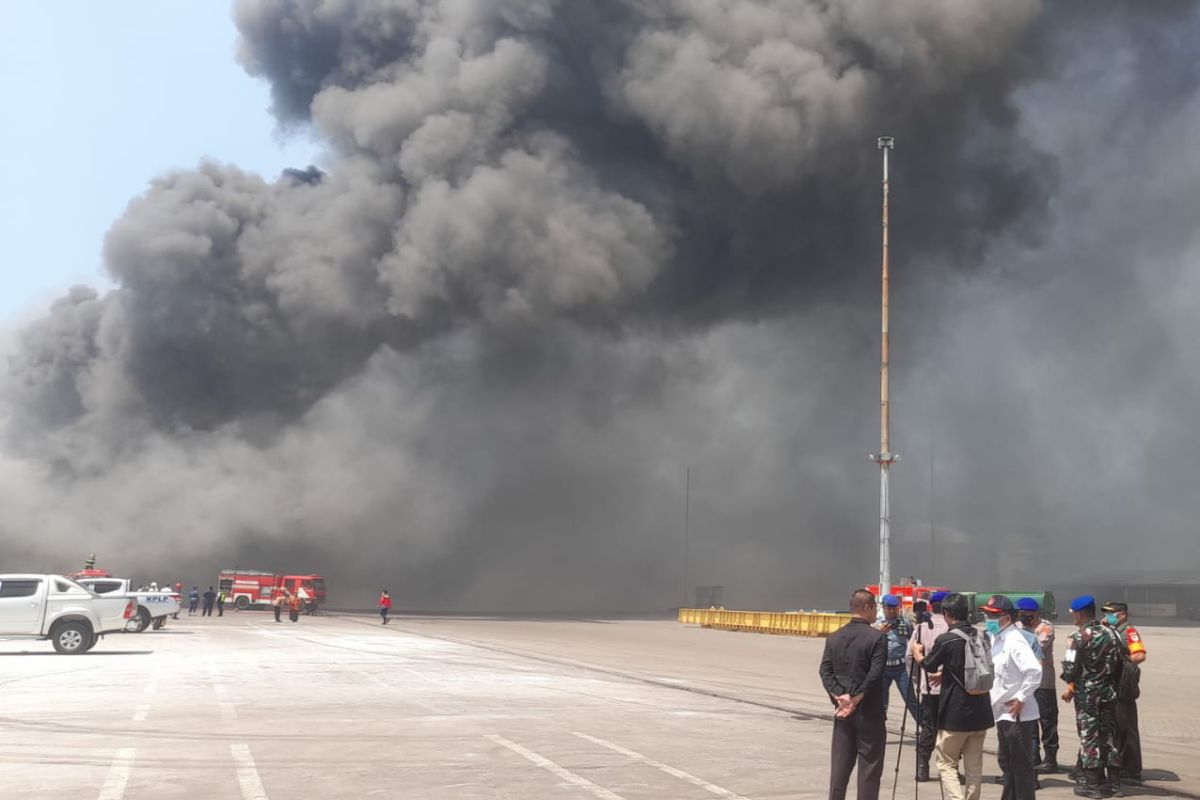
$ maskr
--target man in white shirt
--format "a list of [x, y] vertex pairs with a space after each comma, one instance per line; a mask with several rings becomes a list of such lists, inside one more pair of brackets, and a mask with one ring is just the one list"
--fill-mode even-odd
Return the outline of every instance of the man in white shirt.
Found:
[[994, 680], [990, 696], [998, 737], [998, 762], [1003, 773], [1004, 785], [1001, 800], [1034, 800], [1037, 780], [1031, 744], [1039, 718], [1039, 709], [1035, 693], [1042, 681], [1042, 666], [1022, 631], [1014, 624], [1016, 612], [1012, 600], [1002, 594], [990, 598], [981, 610], [985, 613], [988, 632], [991, 636]]

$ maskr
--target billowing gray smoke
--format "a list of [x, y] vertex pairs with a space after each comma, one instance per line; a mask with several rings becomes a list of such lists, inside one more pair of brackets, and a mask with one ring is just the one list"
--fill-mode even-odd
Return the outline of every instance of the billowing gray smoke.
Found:
[[[1196, 115], [1196, 74], [1171, 31], [1195, 30], [1195, 19], [1167, 9], [1119, 20], [1026, 2], [718, 0], [237, 0], [238, 58], [250, 74], [268, 80], [281, 127], [309, 127], [328, 147], [321, 168], [289, 170], [273, 181], [212, 162], [156, 180], [113, 226], [104, 248], [115, 291], [75, 288], [12, 344], [0, 496], [6, 555], [62, 570], [94, 550], [112, 567], [158, 578], [205, 582], [222, 565], [325, 571], [343, 603], [361, 603], [384, 585], [409, 607], [660, 608], [680, 602], [684, 469], [692, 468], [692, 583], [719, 583], [739, 606], [826, 602], [874, 575], [874, 482], [878, 204], [877, 134], [896, 136], [897, 443], [907, 459], [896, 471], [897, 565], [942, 580], [1042, 579], [1069, 568], [1073, 546], [1092, 541], [1095, 566], [1120, 555], [1116, 537], [1148, 512], [1165, 555], [1191, 546], [1188, 503], [1151, 475], [1150, 453], [1194, 405], [1192, 319], [1149, 274], [1155, 264], [1194, 288], [1184, 264], [1196, 241], [1178, 206], [1151, 204], [1162, 153], [1146, 150], [1173, 129], [1194, 176], [1197, 156], [1183, 143]], [[1109, 149], [1091, 121], [1119, 127], [1122, 157], [1108, 169], [1095, 160]], [[1150, 248], [1138, 245], [1133, 219], [1164, 209]], [[1139, 176], [1120, 199], [1095, 197], [1121, 175]], [[171, 546], [147, 550], [145, 531], [167, 532]], [[943, 563], [929, 565], [931, 517]], [[1081, 19], [1107, 49], [1082, 44]], [[1112, 304], [1141, 288], [1141, 304]]]

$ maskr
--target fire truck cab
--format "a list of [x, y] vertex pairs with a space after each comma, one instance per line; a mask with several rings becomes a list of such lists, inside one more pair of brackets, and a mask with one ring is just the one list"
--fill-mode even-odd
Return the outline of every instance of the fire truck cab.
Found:
[[[910, 579], [899, 584], [892, 586], [890, 593], [900, 598], [903, 613], [911, 613], [914, 600], [928, 600], [935, 593], [941, 591], [949, 591], [948, 587], [943, 587], [923, 585], [918, 581]], [[867, 585], [866, 589], [878, 598], [880, 597], [880, 588], [878, 584]]]
[[312, 612], [325, 604], [326, 592], [324, 579], [320, 574], [291, 575], [249, 570], [234, 569], [222, 571], [219, 575], [219, 587], [238, 610], [268, 607], [284, 591], [293, 595], [302, 591], [307, 597], [308, 608]]

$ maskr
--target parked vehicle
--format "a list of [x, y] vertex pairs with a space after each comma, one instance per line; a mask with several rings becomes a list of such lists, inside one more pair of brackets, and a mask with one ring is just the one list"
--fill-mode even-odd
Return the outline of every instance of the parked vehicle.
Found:
[[134, 599], [137, 603], [138, 607], [133, 618], [129, 620], [126, 631], [140, 633], [153, 625], [154, 629], [159, 629], [164, 626], [168, 617], [180, 611], [180, 595], [165, 589], [156, 591], [132, 591], [130, 579], [115, 578], [106, 574], [102, 576], [91, 576], [75, 578], [79, 583], [102, 596], [122, 596]]
[[120, 632], [137, 611], [137, 602], [128, 597], [101, 597], [68, 577], [52, 574], [0, 574], [0, 638], [50, 640], [58, 654], [80, 654], [92, 649], [100, 637], [108, 633]]
[[326, 603], [326, 590], [324, 578], [320, 574], [290, 575], [259, 571], [234, 569], [220, 571], [218, 590], [226, 592], [227, 602], [232, 601], [236, 609], [267, 608], [282, 593], [307, 595], [310, 614]]

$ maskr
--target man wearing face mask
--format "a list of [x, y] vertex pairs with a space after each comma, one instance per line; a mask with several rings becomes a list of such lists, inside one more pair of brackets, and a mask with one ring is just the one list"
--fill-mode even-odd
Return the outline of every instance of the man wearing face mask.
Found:
[[1042, 681], [1035, 694], [1039, 707], [1040, 718], [1039, 722], [1040, 736], [1035, 735], [1034, 747], [1035, 761], [1037, 760], [1039, 745], [1044, 752], [1044, 759], [1037, 763], [1036, 772], [1043, 774], [1053, 774], [1058, 772], [1057, 753], [1059, 748], [1058, 731], [1058, 709], [1055, 682], [1055, 667], [1053, 659], [1054, 627], [1041, 617], [1039, 603], [1032, 598], [1021, 598], [1017, 603], [1019, 619], [1025, 630], [1034, 634], [1042, 652], [1041, 662], [1043, 671]]
[[1016, 610], [1010, 598], [996, 594], [981, 609], [986, 616], [986, 626], [992, 641], [992, 654], [995, 676], [990, 698], [998, 736], [998, 761], [1003, 774], [1002, 800], [1034, 800], [1037, 782], [1031, 744], [1039, 716], [1039, 708], [1035, 693], [1042, 681], [1042, 666], [1021, 629], [1015, 625]]
[[1111, 602], [1103, 607], [1106, 623], [1112, 627], [1124, 638], [1128, 651], [1128, 660], [1123, 667], [1118, 685], [1118, 694], [1116, 706], [1117, 742], [1121, 757], [1121, 777], [1127, 780], [1142, 782], [1142, 760], [1136, 698], [1140, 695], [1140, 665], [1145, 662], [1147, 653], [1144, 643], [1138, 631], [1128, 622], [1128, 605], [1122, 602]]
[[1080, 762], [1083, 774], [1083, 783], [1075, 789], [1075, 794], [1097, 800], [1109, 796], [1122, 796], [1120, 785], [1121, 754], [1116, 745], [1116, 714], [1117, 682], [1127, 651], [1117, 631], [1096, 619], [1096, 602], [1090, 595], [1075, 598], [1070, 607], [1077, 630], [1072, 633], [1064, 656], [1062, 678], [1068, 685], [1062, 699], [1067, 702], [1075, 701], [1076, 718], [1080, 739]]

